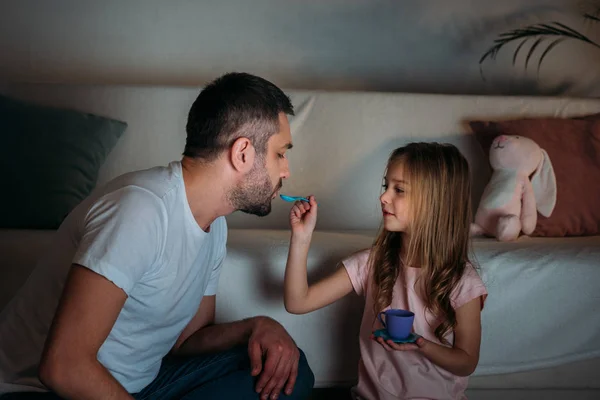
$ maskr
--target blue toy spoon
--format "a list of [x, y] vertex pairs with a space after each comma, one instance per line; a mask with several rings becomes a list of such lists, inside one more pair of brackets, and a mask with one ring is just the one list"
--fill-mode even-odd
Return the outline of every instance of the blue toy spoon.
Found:
[[310, 201], [306, 198], [305, 197], [289, 196], [281, 194], [280, 195], [281, 199], [288, 202], [294, 202], [299, 200], [307, 202], [309, 202]]

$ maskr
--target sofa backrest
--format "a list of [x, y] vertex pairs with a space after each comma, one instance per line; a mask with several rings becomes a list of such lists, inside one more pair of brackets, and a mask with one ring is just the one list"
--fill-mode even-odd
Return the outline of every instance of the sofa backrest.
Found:
[[[366, 92], [324, 92], [288, 91], [298, 115], [291, 120], [294, 147], [289, 156], [292, 176], [284, 185], [282, 193], [293, 195], [316, 194], [320, 209], [318, 229], [340, 231], [377, 229], [381, 217], [378, 199], [386, 160], [393, 149], [410, 141], [436, 141], [456, 144], [468, 159], [473, 173], [473, 198], [475, 207], [490, 176], [488, 162], [465, 122], [470, 119], [500, 118], [504, 119], [525, 116], [569, 116], [600, 112], [600, 100], [563, 98], [416, 94], [405, 93], [389, 94]], [[200, 91], [199, 87], [109, 86], [42, 84], [5, 84], [0, 86], [0, 91], [12, 96], [45, 104], [70, 108], [119, 119], [128, 123], [127, 130], [102, 167], [98, 185], [124, 172], [161, 165], [180, 158], [185, 142], [185, 125], [189, 108]], [[231, 228], [287, 229], [290, 204], [275, 200], [272, 214], [263, 218], [237, 213], [227, 218]]]

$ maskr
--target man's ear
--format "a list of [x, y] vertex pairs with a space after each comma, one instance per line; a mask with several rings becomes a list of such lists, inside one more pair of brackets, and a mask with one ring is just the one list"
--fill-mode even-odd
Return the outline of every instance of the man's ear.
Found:
[[256, 155], [254, 147], [249, 139], [244, 137], [236, 139], [233, 144], [230, 151], [230, 160], [234, 169], [235, 169], [243, 173], [250, 171], [254, 164], [255, 155]]

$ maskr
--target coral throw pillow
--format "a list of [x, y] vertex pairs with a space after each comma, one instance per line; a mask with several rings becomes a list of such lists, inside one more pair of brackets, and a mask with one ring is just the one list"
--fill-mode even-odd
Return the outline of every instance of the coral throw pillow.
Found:
[[600, 235], [600, 113], [574, 118], [559, 118], [555, 117], [539, 118], [528, 118], [500, 121], [485, 121], [477, 120], [469, 121], [469, 125], [486, 155], [489, 156], [489, 149], [494, 138], [500, 134], [519, 135], [530, 138], [540, 145], [548, 154], [556, 175], [557, 187], [557, 200], [555, 208], [550, 216], [546, 218], [538, 213], [538, 222], [532, 236], [547, 237], [580, 236]]

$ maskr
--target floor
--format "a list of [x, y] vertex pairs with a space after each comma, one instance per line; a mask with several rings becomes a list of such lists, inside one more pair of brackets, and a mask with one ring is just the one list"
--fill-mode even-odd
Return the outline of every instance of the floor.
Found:
[[313, 393], [310, 400], [351, 400], [350, 392], [350, 388], [318, 388], [313, 390]]
[[[566, 399], [573, 400], [596, 400], [600, 399], [600, 392], [598, 389], [562, 390], [551, 389], [545, 390], [515, 390], [508, 389], [504, 390], [484, 390], [470, 389], [465, 393], [470, 400], [562, 400]], [[319, 388], [314, 390], [311, 400], [350, 400], [350, 388]]]

